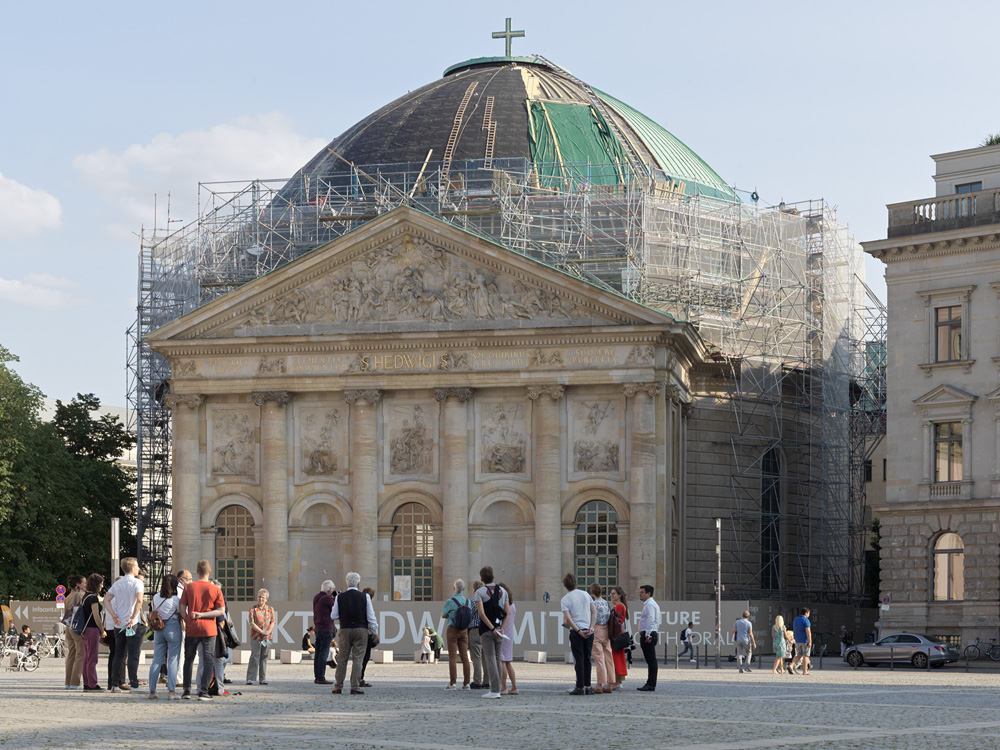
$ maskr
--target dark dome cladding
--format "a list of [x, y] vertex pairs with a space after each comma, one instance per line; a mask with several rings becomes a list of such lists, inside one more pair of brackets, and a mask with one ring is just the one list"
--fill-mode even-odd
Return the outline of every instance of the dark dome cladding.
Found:
[[[444, 77], [402, 96], [355, 124], [312, 158], [287, 186], [302, 185], [303, 178], [326, 178], [349, 172], [352, 164], [362, 169], [376, 165], [421, 165], [427, 159], [439, 165], [448, 155], [453, 165], [466, 161], [522, 159], [528, 162], [568, 164], [619, 164], [629, 162], [620, 140], [624, 136], [641, 161], [669, 178], [685, 183], [687, 191], [736, 201], [735, 193], [703, 160], [656, 123], [613, 97], [597, 92], [614, 122], [611, 128], [593, 106], [589, 94], [573, 79], [535, 58], [502, 57], [473, 59], [448, 68]], [[450, 156], [447, 148], [454, 132], [455, 137]], [[492, 130], [492, 149], [488, 146]]]

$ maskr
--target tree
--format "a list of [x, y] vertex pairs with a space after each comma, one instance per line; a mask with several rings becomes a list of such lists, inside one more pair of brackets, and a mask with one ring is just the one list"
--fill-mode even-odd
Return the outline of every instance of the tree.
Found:
[[8, 367], [8, 363], [17, 362], [18, 358], [0, 345], [0, 525], [10, 518], [17, 493], [13, 475], [15, 462], [23, 450], [26, 436], [37, 424], [42, 395], [36, 387], [25, 383], [15, 371]]
[[118, 419], [107, 415], [93, 418], [101, 403], [93, 394], [80, 395], [67, 405], [57, 401], [55, 419], [50, 423], [35, 422], [25, 431], [13, 463], [14, 495], [8, 520], [0, 526], [0, 597], [26, 599], [51, 597], [56, 586], [72, 574], [107, 573], [110, 557], [110, 518], [122, 518], [122, 549], [134, 550], [135, 501], [132, 472], [116, 462], [135, 441]]

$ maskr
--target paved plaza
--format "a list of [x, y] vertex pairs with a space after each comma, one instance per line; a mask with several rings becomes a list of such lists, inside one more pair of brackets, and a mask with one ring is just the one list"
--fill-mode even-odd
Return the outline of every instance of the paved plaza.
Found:
[[445, 692], [447, 665], [371, 664], [368, 679], [375, 684], [362, 696], [332, 696], [328, 687], [313, 685], [311, 665], [269, 665], [269, 686], [244, 686], [242, 668], [230, 666], [231, 689], [242, 693], [210, 702], [148, 700], [145, 693], [92, 695], [63, 689], [62, 660], [46, 659], [35, 674], [0, 672], [0, 746], [23, 748], [281, 748], [412, 748], [452, 750], [471, 748], [690, 748], [700, 750], [751, 748], [870, 748], [875, 749], [1000, 748], [1000, 674], [979, 669], [968, 673], [959, 665], [929, 672], [864, 668], [856, 671], [830, 661], [808, 676], [773, 676], [768, 668], [740, 676], [728, 662], [723, 669], [662, 668], [657, 693], [637, 693], [645, 670], [635, 670], [621, 693], [589, 697], [566, 696], [572, 681], [572, 666], [516, 663], [520, 695], [485, 701], [478, 691]]

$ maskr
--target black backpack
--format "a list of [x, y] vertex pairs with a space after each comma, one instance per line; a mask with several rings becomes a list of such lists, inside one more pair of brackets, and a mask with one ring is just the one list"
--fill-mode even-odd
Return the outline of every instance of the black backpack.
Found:
[[679, 642], [684, 643], [686, 642], [685, 633], [686, 635], [687, 628], [685, 628], [680, 631], [679, 632], [678, 638]]
[[71, 622], [71, 629], [78, 635], [83, 635], [87, 626], [92, 619], [93, 615], [91, 607], [87, 607], [79, 606], [73, 616]]
[[495, 584], [494, 589], [488, 600], [484, 604], [483, 608], [487, 621], [480, 624], [480, 633], [490, 632], [492, 626], [497, 629], [503, 621], [505, 614], [504, 609], [500, 602], [502, 590], [499, 584]]
[[458, 606], [454, 616], [455, 627], [460, 630], [468, 630], [471, 626], [472, 620], [472, 616], [470, 608], [467, 604], [463, 605], [458, 601], [457, 597], [452, 597]]

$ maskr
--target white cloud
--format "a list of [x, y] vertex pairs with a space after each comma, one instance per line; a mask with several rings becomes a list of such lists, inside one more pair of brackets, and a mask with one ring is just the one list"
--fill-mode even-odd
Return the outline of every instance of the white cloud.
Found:
[[157, 197], [159, 225], [164, 225], [168, 191], [171, 193], [171, 216], [186, 223], [197, 219], [197, 182], [278, 178], [289, 177], [326, 143], [321, 139], [310, 139], [296, 132], [290, 120], [280, 113], [254, 117], [245, 117], [204, 130], [173, 134], [161, 133], [146, 144], [134, 144], [117, 153], [104, 150], [78, 156], [73, 163], [88, 183], [114, 201], [125, 223], [151, 225], [153, 218], [154, 193]]
[[50, 309], [68, 306], [75, 299], [67, 290], [80, 286], [75, 282], [66, 278], [52, 276], [48, 274], [29, 274], [20, 280], [0, 278], [0, 304], [7, 302], [24, 307]]
[[58, 228], [60, 224], [62, 208], [59, 200], [46, 191], [25, 186], [12, 179], [4, 177], [0, 172], [0, 236], [13, 237], [24, 237], [34, 235], [44, 230]]

